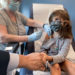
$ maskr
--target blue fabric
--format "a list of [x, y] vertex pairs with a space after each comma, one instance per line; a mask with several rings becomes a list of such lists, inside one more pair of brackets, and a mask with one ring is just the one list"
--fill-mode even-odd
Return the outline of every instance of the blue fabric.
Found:
[[[33, 75], [33, 71], [29, 70], [25, 68], [21, 68], [20, 70], [20, 74], [18, 75]], [[29, 27], [27, 26], [25, 26], [26, 34], [28, 33]], [[29, 54], [28, 50], [25, 50], [24, 55], [25, 55]], [[26, 42], [24, 42], [24, 46], [26, 46]]]
[[20, 75], [33, 75], [33, 71], [31, 71], [27, 69], [22, 68], [20, 71]]
[[26, 34], [28, 34], [29, 28], [28, 26], [25, 26]]

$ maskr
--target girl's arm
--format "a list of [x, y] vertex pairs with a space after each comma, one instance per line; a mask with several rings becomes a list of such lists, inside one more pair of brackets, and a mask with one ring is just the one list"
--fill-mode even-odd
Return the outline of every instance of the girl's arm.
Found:
[[[64, 41], [64, 44], [59, 52], [57, 55], [51, 56], [52, 59], [51, 62], [52, 64], [59, 63], [63, 62], [65, 60], [66, 57], [70, 48], [71, 42], [72, 40], [71, 39], [67, 39]], [[52, 61], [52, 60], [54, 60]]]

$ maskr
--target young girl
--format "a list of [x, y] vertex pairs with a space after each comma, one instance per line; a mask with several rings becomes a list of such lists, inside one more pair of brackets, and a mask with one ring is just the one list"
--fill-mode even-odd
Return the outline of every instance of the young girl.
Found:
[[57, 10], [52, 13], [49, 18], [49, 22], [51, 30], [51, 33], [52, 35], [48, 37], [47, 35], [46, 38], [47, 39], [45, 39], [43, 44], [41, 48], [42, 51], [44, 51], [50, 56], [51, 60], [49, 61], [51, 65], [50, 69], [51, 73], [51, 75], [61, 75], [61, 65], [62, 67], [61, 62], [62, 64], [65, 60], [67, 55], [70, 48], [70, 46], [72, 39], [72, 31], [71, 27], [72, 29], [70, 19], [67, 11], [65, 9], [63, 10]]

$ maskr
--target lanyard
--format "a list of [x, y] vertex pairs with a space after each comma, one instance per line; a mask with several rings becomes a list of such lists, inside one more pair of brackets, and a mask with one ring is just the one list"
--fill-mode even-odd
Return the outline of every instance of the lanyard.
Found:
[[57, 41], [56, 39], [56, 50], [59, 50], [59, 45], [61, 49], [64, 43], [63, 39], [62, 41], [63, 41], [61, 45], [60, 46], [59, 40], [60, 42], [59, 38]]

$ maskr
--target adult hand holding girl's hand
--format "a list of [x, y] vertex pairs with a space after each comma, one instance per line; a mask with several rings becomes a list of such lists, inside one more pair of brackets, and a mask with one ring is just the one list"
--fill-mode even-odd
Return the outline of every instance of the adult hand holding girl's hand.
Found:
[[41, 54], [43, 62], [44, 62], [45, 65], [47, 61], [51, 61], [49, 62], [53, 61], [53, 58], [50, 56], [49, 56], [46, 54], [42, 52]]
[[45, 70], [45, 66], [43, 60], [42, 61], [43, 58], [41, 54], [42, 53], [30, 53], [32, 54], [28, 54], [27, 57], [26, 55], [24, 60], [23, 58], [24, 63], [23, 63], [25, 68], [32, 70], [39, 70], [44, 71]]
[[38, 70], [45, 71], [46, 68], [45, 63], [46, 65], [46, 61], [51, 61], [52, 59], [52, 58], [44, 53], [32, 53], [26, 56], [26, 68], [30, 69], [31, 70]]
[[30, 54], [29, 54], [25, 56], [21, 55], [19, 56], [20, 58], [19, 65], [17, 66], [21, 68], [22, 67], [32, 70], [38, 70], [45, 71], [46, 67], [45, 65], [47, 60], [48, 61], [52, 59], [47, 55], [44, 53], [32, 53]]

